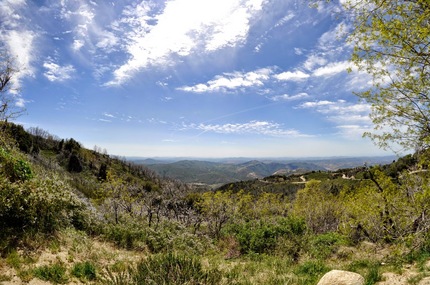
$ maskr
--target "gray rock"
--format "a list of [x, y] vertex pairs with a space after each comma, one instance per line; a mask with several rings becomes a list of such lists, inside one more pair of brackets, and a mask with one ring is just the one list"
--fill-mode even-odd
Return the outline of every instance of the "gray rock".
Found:
[[332, 270], [324, 275], [320, 280], [317, 285], [364, 285], [365, 281], [363, 277], [360, 274], [352, 272], [339, 270]]

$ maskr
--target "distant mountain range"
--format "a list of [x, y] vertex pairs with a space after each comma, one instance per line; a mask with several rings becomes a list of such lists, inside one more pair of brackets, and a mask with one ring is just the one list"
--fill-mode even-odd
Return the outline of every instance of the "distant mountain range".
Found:
[[226, 183], [256, 179], [260, 179], [271, 175], [278, 174], [288, 175], [313, 171], [337, 170], [343, 168], [352, 168], [365, 165], [386, 164], [390, 163], [397, 158], [394, 156], [386, 156], [382, 157], [346, 157], [299, 159], [295, 160], [281, 159], [260, 159], [230, 158], [206, 160], [176, 159], [172, 158], [151, 159], [132, 158], [127, 159], [137, 164], [141, 164], [151, 169], [161, 176], [177, 179], [186, 183], [199, 183], [209, 185], [213, 187], [219, 186]]

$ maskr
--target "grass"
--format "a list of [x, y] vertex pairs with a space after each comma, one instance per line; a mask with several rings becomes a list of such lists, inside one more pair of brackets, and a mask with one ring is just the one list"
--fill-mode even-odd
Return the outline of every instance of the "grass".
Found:
[[34, 276], [42, 280], [51, 282], [55, 284], [63, 284], [67, 282], [68, 280], [67, 272], [67, 268], [61, 263], [60, 264], [59, 262], [51, 265], [45, 265], [38, 267], [37, 266], [34, 270]]
[[[381, 280], [382, 271], [391, 270], [401, 265], [399, 259], [393, 259], [393, 264], [389, 259], [376, 254], [376, 250], [371, 253], [364, 247], [357, 246], [345, 254], [345, 243], [342, 237], [331, 234], [315, 236], [310, 240], [307, 251], [298, 261], [280, 252], [258, 254], [258, 253], [243, 254], [232, 258], [226, 259], [224, 250], [212, 250], [197, 255], [185, 250], [180, 251], [176, 248], [171, 251], [156, 254], [145, 251], [127, 250], [105, 241], [95, 239], [82, 232], [68, 229], [55, 236], [58, 240], [43, 243], [37, 251], [29, 258], [20, 250], [11, 252], [1, 260], [0, 273], [0, 282], [10, 280], [13, 275], [6, 268], [11, 268], [24, 283], [28, 283], [35, 277], [54, 284], [65, 284], [72, 282], [119, 285], [124, 284], [177, 284], [185, 283], [189, 284], [252, 285], [257, 284], [279, 285], [277, 284], [314, 285], [329, 269], [342, 269], [360, 273], [365, 279], [366, 285], [371, 285]], [[409, 264], [412, 259], [417, 275], [409, 278], [409, 284], [415, 285], [429, 273], [426, 263], [429, 258], [424, 252], [403, 260], [403, 264]], [[318, 250], [325, 247], [328, 251], [317, 254]], [[175, 283], [171, 280], [178, 280], [183, 283]], [[215, 244], [211, 249], [218, 248]], [[382, 268], [381, 262], [386, 262]]]
[[85, 262], [75, 263], [71, 271], [71, 274], [76, 277], [82, 282], [87, 281], [93, 281], [97, 279], [97, 271], [95, 266], [92, 262], [86, 261]]
[[357, 260], [350, 263], [347, 269], [350, 271], [359, 273], [360, 274], [365, 278], [365, 285], [372, 285], [382, 280], [382, 276], [380, 271], [381, 263], [373, 260], [364, 259], [362, 260]]

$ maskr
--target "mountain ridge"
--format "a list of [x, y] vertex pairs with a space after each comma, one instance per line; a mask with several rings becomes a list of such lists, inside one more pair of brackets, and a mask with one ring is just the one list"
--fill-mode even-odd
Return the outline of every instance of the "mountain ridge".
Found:
[[[351, 157], [316, 159], [308, 159], [284, 160], [281, 158], [261, 158], [263, 159], [251, 158], [245, 161], [245, 158], [221, 158], [217, 161], [213, 160], [209, 161], [197, 159], [188, 159], [173, 161], [169, 158], [165, 160], [151, 159], [142, 159], [130, 160], [134, 163], [143, 165], [161, 176], [176, 179], [186, 183], [201, 183], [212, 186], [219, 186], [226, 183], [257, 179], [261, 179], [268, 176], [277, 174], [288, 175], [313, 171], [332, 171], [343, 168], [351, 168], [366, 165], [384, 164], [392, 162], [395, 158], [394, 156], [386, 156], [382, 157]], [[231, 161], [237, 161], [236, 163]]]

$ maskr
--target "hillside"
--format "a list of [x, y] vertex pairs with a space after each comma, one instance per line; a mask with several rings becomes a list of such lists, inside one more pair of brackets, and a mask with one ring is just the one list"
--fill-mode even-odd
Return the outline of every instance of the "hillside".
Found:
[[227, 162], [229, 159], [217, 161], [187, 160], [173, 161], [175, 162], [151, 159], [143, 160], [135, 159], [134, 163], [143, 165], [152, 170], [162, 177], [168, 177], [179, 180], [185, 183], [199, 183], [208, 185], [214, 188], [227, 183], [258, 179], [277, 174], [282, 175], [287, 175], [300, 174], [312, 171], [337, 170], [337, 169], [359, 167], [365, 165], [386, 164], [394, 161], [394, 156], [372, 158], [368, 157], [356, 158], [336, 158], [314, 159], [286, 161], [272, 159], [244, 161], [242, 159], [235, 161], [234, 160]]
[[[327, 171], [319, 170], [290, 175], [277, 174], [258, 179], [228, 183], [217, 190], [203, 191], [178, 181], [161, 177], [145, 167], [110, 156], [99, 149], [89, 150], [73, 139], [61, 139], [40, 129], [25, 130], [20, 125], [8, 124], [2, 126], [0, 140], [0, 278], [1, 284], [267, 284], [314, 285], [323, 274], [331, 269], [341, 269], [357, 272], [364, 276], [367, 284], [424, 284], [430, 275], [428, 259], [430, 255], [429, 222], [426, 214], [430, 205], [428, 192], [429, 176], [425, 162], [427, 156], [408, 155], [384, 166], [360, 167]], [[235, 165], [247, 171], [272, 171], [284, 164], [252, 161]], [[200, 166], [209, 169], [215, 166], [204, 163]], [[195, 163], [188, 162], [191, 170]]]

